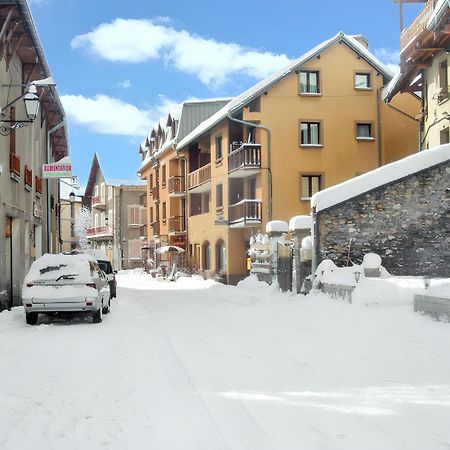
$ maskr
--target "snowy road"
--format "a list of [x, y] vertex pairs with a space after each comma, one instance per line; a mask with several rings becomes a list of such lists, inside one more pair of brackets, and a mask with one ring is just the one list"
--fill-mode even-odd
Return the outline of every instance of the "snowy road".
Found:
[[[207, 449], [215, 450], [366, 449], [400, 450], [450, 449], [450, 325], [412, 314], [408, 298], [396, 302], [395, 306], [354, 304], [333, 301], [324, 296], [293, 296], [277, 294], [270, 288], [252, 283], [237, 288], [190, 280], [178, 283], [146, 282], [123, 275], [118, 300], [101, 324], [95, 325], [83, 319], [54, 322], [41, 318], [38, 326], [26, 326], [21, 309], [0, 313], [0, 449], [139, 449], [174, 450]], [[393, 287], [389, 295], [398, 295]]]

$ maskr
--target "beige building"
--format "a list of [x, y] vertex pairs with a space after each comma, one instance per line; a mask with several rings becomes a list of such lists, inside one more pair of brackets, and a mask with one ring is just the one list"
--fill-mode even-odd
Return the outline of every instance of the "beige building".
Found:
[[[390, 71], [369, 52], [367, 42], [363, 36], [350, 36], [339, 33], [234, 99], [176, 143], [175, 150], [187, 163], [187, 175], [185, 208], [187, 217], [187, 254], [191, 266], [208, 276], [219, 274], [231, 284], [247, 275], [246, 256], [250, 237], [265, 228], [265, 224], [272, 219], [287, 220], [292, 216], [310, 213], [310, 198], [314, 193], [417, 151], [418, 122], [414, 118], [420, 108], [419, 98], [411, 94], [399, 95], [391, 106], [384, 104], [381, 98], [382, 90], [392, 78]], [[156, 220], [155, 226], [161, 226], [161, 221]], [[152, 157], [158, 161], [157, 151]]]
[[[55, 87], [46, 85], [33, 85], [33, 81], [47, 79], [51, 73], [35, 28], [31, 14], [26, 1], [0, 2], [0, 106], [1, 110], [0, 125], [0, 308], [21, 305], [21, 287], [25, 276], [33, 260], [46, 252], [60, 252], [59, 217], [59, 192], [57, 180], [49, 181], [42, 178], [42, 165], [60, 160], [68, 155], [67, 134], [64, 111]], [[25, 101], [40, 105], [38, 114], [25, 109]]]
[[[423, 0], [424, 8], [410, 25], [403, 29], [403, 20], [401, 26], [402, 30], [400, 40], [401, 71], [391, 83], [385, 93], [385, 100], [391, 102], [395, 101], [399, 92], [414, 92], [420, 95], [422, 99], [422, 107], [420, 113], [417, 117], [421, 122], [420, 145], [421, 150], [430, 148], [450, 142], [449, 79], [449, 70], [450, 62], [448, 42], [450, 31], [448, 23], [450, 15], [449, 1]], [[411, 3], [406, 0], [396, 0], [402, 8], [403, 3]]]
[[75, 223], [80, 214], [81, 208], [81, 201], [78, 200], [72, 201], [65, 199], [61, 199], [60, 204], [59, 218], [60, 222], [61, 250], [63, 252], [70, 252], [78, 248], [79, 239], [76, 233]]
[[107, 181], [101, 169], [97, 154], [95, 153], [83, 200], [83, 204], [91, 209], [91, 225], [86, 232], [92, 248], [101, 250], [104, 254], [108, 256], [113, 265], [114, 269], [128, 269], [142, 266], [147, 253], [142, 250], [143, 244], [146, 240], [146, 186], [139, 180], [113, 180]]

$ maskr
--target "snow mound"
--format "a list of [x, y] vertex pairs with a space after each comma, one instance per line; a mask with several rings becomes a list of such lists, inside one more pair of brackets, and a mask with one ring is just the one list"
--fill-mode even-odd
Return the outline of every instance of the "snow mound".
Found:
[[377, 269], [381, 267], [382, 261], [381, 257], [378, 255], [374, 253], [367, 253], [369, 254], [365, 254], [363, 260], [362, 267], [370, 269]]
[[289, 222], [289, 230], [291, 231], [300, 230], [311, 229], [312, 221], [312, 220], [311, 216], [305, 215], [297, 215], [299, 216], [292, 217]]
[[278, 220], [273, 220], [275, 221], [271, 221], [266, 224], [266, 231], [267, 233], [280, 232], [288, 232], [288, 225], [286, 222]]

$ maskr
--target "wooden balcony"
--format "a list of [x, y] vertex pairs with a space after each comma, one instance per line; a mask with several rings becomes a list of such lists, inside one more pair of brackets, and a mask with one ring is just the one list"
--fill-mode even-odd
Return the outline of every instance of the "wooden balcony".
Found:
[[180, 234], [185, 233], [185, 228], [184, 217], [182, 216], [173, 216], [169, 218], [169, 234]]
[[36, 175], [35, 177], [35, 181], [36, 189], [35, 187], [36, 192], [36, 196], [41, 197], [43, 192], [43, 182], [42, 177], [40, 177]]
[[99, 239], [106, 238], [114, 236], [113, 235], [111, 227], [107, 226], [99, 226], [97, 227], [91, 227], [87, 229], [87, 236], [92, 239]]
[[92, 207], [98, 208], [101, 209], [105, 209], [106, 207], [106, 205], [105, 198], [97, 195], [92, 197], [92, 204], [91, 202]]
[[400, 51], [403, 52], [409, 45], [413, 41], [424, 31], [426, 30], [426, 26], [429, 19], [433, 12], [435, 0], [428, 0], [423, 10], [419, 14], [409, 27], [403, 30], [400, 37]]
[[151, 224], [153, 236], [159, 236], [160, 234], [160, 223], [158, 222], [154, 222]]
[[159, 186], [155, 186], [151, 188], [151, 191], [154, 202], [159, 202]]
[[182, 176], [174, 176], [169, 178], [169, 196], [172, 197], [181, 197], [185, 195], [185, 178]]
[[229, 206], [228, 214], [229, 222], [230, 227], [240, 227], [253, 226], [258, 225], [262, 223], [262, 202], [259, 200], [255, 200], [243, 200], [236, 204]]
[[33, 179], [32, 170], [28, 169], [27, 164], [24, 169], [24, 173], [25, 189], [30, 192], [32, 189], [32, 185]]
[[11, 178], [15, 180], [16, 181], [20, 181], [20, 157], [14, 153], [10, 153], [10, 172]]
[[241, 178], [256, 175], [261, 169], [261, 145], [252, 143], [246, 144], [245, 143], [236, 148], [231, 147], [232, 151], [228, 154], [228, 170], [230, 178]]
[[191, 193], [199, 193], [206, 192], [211, 190], [211, 163], [209, 163], [192, 172], [188, 174], [188, 187]]

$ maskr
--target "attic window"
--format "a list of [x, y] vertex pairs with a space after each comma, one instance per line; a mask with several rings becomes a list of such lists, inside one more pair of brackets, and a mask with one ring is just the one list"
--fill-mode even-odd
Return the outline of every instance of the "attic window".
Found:
[[258, 95], [258, 97], [251, 101], [248, 106], [249, 108], [249, 112], [260, 112], [260, 98]]
[[299, 71], [300, 87], [300, 94], [320, 94], [319, 75], [319, 71]]
[[371, 81], [371, 77], [370, 73], [361, 73], [357, 72], [356, 74], [355, 72], [355, 89], [362, 89], [362, 90], [366, 89], [370, 89], [372, 88]]

